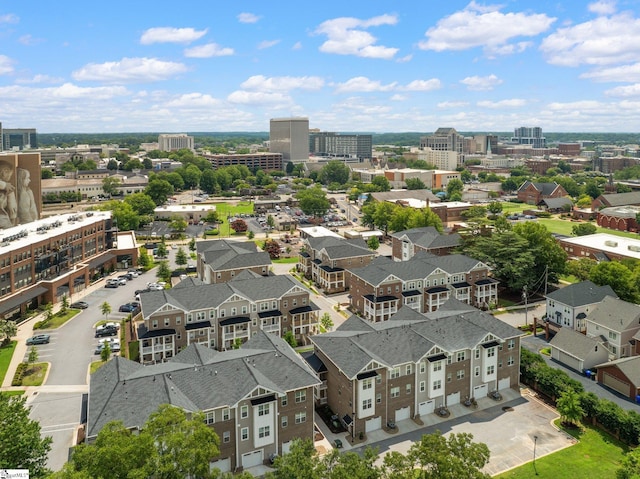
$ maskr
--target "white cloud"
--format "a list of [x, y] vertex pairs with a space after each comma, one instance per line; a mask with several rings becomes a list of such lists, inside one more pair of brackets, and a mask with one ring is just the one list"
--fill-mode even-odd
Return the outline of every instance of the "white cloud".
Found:
[[240, 13], [237, 17], [237, 18], [240, 23], [255, 23], [259, 21], [260, 18], [261, 17], [251, 13]]
[[587, 6], [589, 11], [598, 15], [611, 15], [616, 12], [616, 2], [614, 1], [600, 0], [602, 1], [597, 1], [592, 3]]
[[299, 41], [292, 46], [292, 50], [298, 50], [302, 49], [302, 43]]
[[325, 21], [315, 30], [315, 34], [326, 35], [328, 39], [320, 46], [320, 52], [344, 55], [352, 55], [367, 58], [392, 59], [400, 49], [375, 45], [378, 39], [365, 30], [370, 27], [385, 25], [395, 25], [399, 19], [394, 15], [382, 15], [364, 20], [351, 17], [341, 17]]
[[631, 97], [640, 96], [640, 83], [636, 83], [631, 85], [616, 87], [612, 89], [605, 91], [605, 95], [615, 97]]
[[399, 88], [399, 90], [408, 91], [431, 91], [436, 90], [441, 88], [441, 81], [436, 78], [426, 80], [415, 80], [406, 85]]
[[187, 44], [199, 39], [207, 33], [207, 29], [203, 30], [196, 30], [192, 28], [155, 27], [146, 30], [142, 35], [140, 39], [140, 44], [147, 45], [157, 43], [176, 43]]
[[469, 104], [468, 102], [460, 101], [444, 101], [446, 102], [441, 102], [437, 104], [437, 107], [442, 109], [459, 108], [468, 106]]
[[164, 104], [166, 107], [179, 108], [204, 108], [217, 107], [221, 105], [221, 101], [211, 96], [211, 95], [195, 92], [193, 93], [183, 94], [170, 100]]
[[288, 76], [278, 77], [266, 77], [262, 75], [257, 75], [251, 77], [242, 83], [241, 87], [248, 90], [274, 92], [272, 91], [289, 91], [294, 89], [309, 90], [320, 90], [324, 85], [324, 80], [320, 77], [312, 76], [306, 77], [292, 77]]
[[584, 78], [591, 79], [597, 82], [640, 82], [640, 62], [633, 64], [595, 70], [580, 75], [580, 78]]
[[371, 80], [366, 77], [359, 76], [361, 77], [354, 77], [343, 83], [336, 83], [336, 93], [353, 92], [365, 92], [388, 91], [394, 90], [397, 85], [397, 81], [386, 85], [382, 85], [381, 82]]
[[511, 45], [511, 40], [520, 37], [533, 37], [549, 29], [551, 25], [556, 19], [545, 14], [523, 13], [503, 13], [499, 11], [500, 6], [481, 6], [472, 1], [462, 10], [442, 19], [425, 33], [427, 40], [419, 42], [419, 48], [426, 50], [442, 51], [451, 50], [464, 50], [482, 46], [489, 55], [506, 54], [520, 51], [528, 46], [527, 42]]
[[260, 42], [258, 45], [258, 49], [266, 49], [274, 46], [281, 42], [279, 41], [281, 40], [267, 40]]
[[23, 35], [18, 38], [18, 42], [26, 46], [31, 46], [36, 45], [43, 42], [43, 40], [42, 39], [33, 37], [31, 34], [25, 34], [27, 35]]
[[72, 73], [72, 77], [76, 80], [81, 81], [102, 81], [116, 83], [128, 82], [137, 83], [151, 82], [165, 80], [187, 71], [187, 67], [181, 63], [164, 61], [153, 58], [124, 58], [120, 61], [112, 62], [107, 62], [100, 64], [88, 64], [77, 70]]
[[19, 18], [17, 15], [13, 14], [2, 14], [4, 15], [0, 15], [0, 23], [10, 23], [14, 24], [19, 22]]
[[227, 98], [228, 101], [235, 104], [253, 105], [270, 104], [288, 104], [292, 103], [292, 99], [288, 95], [278, 92], [271, 92], [253, 91], [239, 90], [231, 93]]
[[49, 104], [58, 100], [86, 98], [97, 100], [113, 99], [117, 97], [127, 96], [131, 94], [126, 88], [121, 86], [101, 87], [81, 87], [71, 83], [66, 83], [56, 87], [37, 88], [17, 85], [12, 86], [0, 87], [0, 97], [4, 100], [12, 100], [21, 101], [28, 96], [31, 101]]
[[496, 75], [492, 74], [491, 75], [482, 77], [480, 76], [475, 76], [467, 77], [459, 82], [466, 85], [469, 90], [476, 91], [485, 91], [492, 90], [494, 87], [503, 83], [503, 80], [499, 79]]
[[4, 55], [0, 55], [0, 75], [4, 75], [12, 73], [14, 70], [13, 65], [14, 61], [10, 58]]
[[640, 43], [635, 35], [628, 33], [640, 31], [640, 20], [627, 13], [624, 13], [610, 17], [599, 17], [591, 21], [559, 29], [554, 33], [545, 38], [541, 44], [540, 48], [546, 55], [549, 63], [564, 66], [577, 66], [582, 64], [593, 65], [609, 65], [619, 63], [637, 62], [640, 57]]
[[406, 63], [412, 60], [413, 56], [412, 54], [407, 54], [409, 55], [406, 55], [397, 59], [396, 61], [399, 63]]
[[407, 100], [407, 96], [400, 94], [395, 94], [390, 97], [391, 102], [392, 101], [403, 101]]
[[234, 49], [227, 47], [222, 47], [216, 43], [207, 43], [209, 44], [200, 45], [185, 49], [184, 52], [185, 57], [196, 58], [205, 58], [225, 56], [230, 56], [235, 54]]
[[64, 79], [59, 77], [52, 77], [48, 75], [44, 74], [36, 74], [31, 78], [27, 78], [17, 79], [16, 82], [20, 84], [35, 84], [56, 83], [60, 83], [64, 81]]
[[518, 108], [526, 105], [527, 101], [523, 99], [505, 99], [507, 100], [493, 101], [481, 101], [477, 102], [477, 106], [484, 108], [494, 109], [509, 108]]

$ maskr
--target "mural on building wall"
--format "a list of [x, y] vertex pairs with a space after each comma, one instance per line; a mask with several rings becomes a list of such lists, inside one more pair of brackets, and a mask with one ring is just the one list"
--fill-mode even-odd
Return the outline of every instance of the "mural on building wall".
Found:
[[41, 208], [41, 191], [40, 158], [39, 154], [0, 155], [0, 230], [32, 222], [40, 218]]

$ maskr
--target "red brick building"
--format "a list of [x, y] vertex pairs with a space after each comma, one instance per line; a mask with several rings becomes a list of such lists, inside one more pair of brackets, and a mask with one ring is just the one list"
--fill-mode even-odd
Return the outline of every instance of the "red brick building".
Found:
[[562, 186], [555, 182], [551, 183], [534, 183], [530, 181], [525, 181], [520, 187], [517, 192], [517, 198], [524, 203], [532, 205], [538, 205], [542, 199], [549, 198], [560, 198], [568, 195], [567, 191]]

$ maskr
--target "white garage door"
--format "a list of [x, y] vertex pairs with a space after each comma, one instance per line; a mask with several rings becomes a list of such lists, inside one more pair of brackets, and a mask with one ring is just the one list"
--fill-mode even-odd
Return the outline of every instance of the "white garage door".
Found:
[[375, 417], [365, 421], [365, 432], [369, 432], [381, 429], [382, 427], [382, 417]]
[[619, 379], [613, 376], [608, 373], [604, 372], [603, 377], [604, 384], [609, 387], [622, 394], [626, 397], [628, 397], [630, 393], [630, 384]]
[[500, 379], [498, 382], [498, 390], [510, 389], [510, 377], [505, 377], [507, 378]]
[[485, 383], [485, 385], [474, 387], [474, 391], [473, 396], [476, 400], [479, 399], [486, 397], [488, 393], [488, 387]]
[[433, 400], [423, 402], [419, 404], [419, 413], [422, 417], [422, 415], [426, 415], [434, 412], [435, 408], [435, 405]]
[[402, 420], [405, 420], [410, 418], [410, 407], [405, 407], [403, 408], [397, 409], [395, 413], [395, 419], [396, 423]]
[[446, 405], [449, 406], [455, 405], [460, 403], [460, 392], [457, 392], [446, 396]]
[[290, 452], [291, 442], [291, 441], [283, 443], [282, 444], [282, 454], [286, 454]]
[[561, 363], [575, 370], [580, 371], [582, 370], [582, 361], [562, 351], [558, 351], [557, 360]]
[[210, 471], [213, 471], [215, 469], [219, 469], [221, 473], [222, 472], [229, 472], [231, 471], [231, 467], [230, 458], [224, 458], [226, 459], [221, 459], [217, 461], [212, 461], [210, 464]]
[[244, 469], [260, 465], [263, 463], [263, 450], [258, 450], [250, 453], [242, 454], [242, 465]]

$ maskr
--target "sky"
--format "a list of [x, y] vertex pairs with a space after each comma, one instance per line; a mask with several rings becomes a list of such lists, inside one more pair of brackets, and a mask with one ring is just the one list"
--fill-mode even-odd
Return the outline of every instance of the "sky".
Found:
[[451, 127], [464, 132], [507, 132], [521, 126], [538, 126], [547, 132], [635, 132], [640, 130], [640, 0], [557, 1], [506, 0], [499, 3], [476, 1], [435, 1], [325, 0], [321, 2], [276, 1], [114, 0], [107, 2], [32, 0], [29, 2], [0, 2], [0, 121], [4, 128], [34, 128], [43, 133], [192, 132], [268, 131], [270, 118], [308, 117], [311, 128], [337, 132], [431, 132], [440, 127]]

